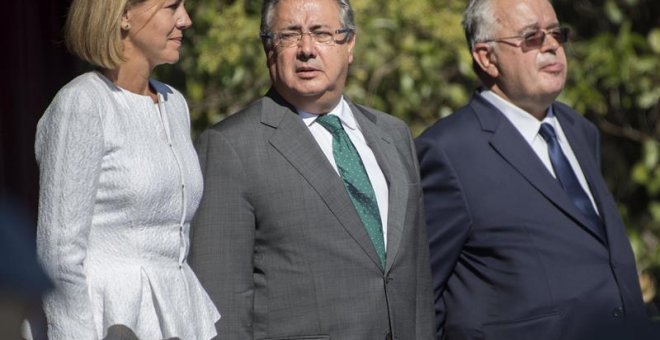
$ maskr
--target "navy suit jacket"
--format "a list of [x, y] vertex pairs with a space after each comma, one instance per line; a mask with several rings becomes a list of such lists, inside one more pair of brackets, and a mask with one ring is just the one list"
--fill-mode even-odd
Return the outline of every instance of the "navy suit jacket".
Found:
[[607, 240], [599, 239], [587, 226], [587, 222], [523, 137], [507, 118], [479, 94], [475, 94], [468, 105], [433, 125], [416, 140], [421, 172], [432, 265], [439, 338], [449, 339], [528, 340], [643, 339], [641, 331], [647, 324], [633, 254], [614, 201], [599, 171], [599, 136], [596, 127], [562, 103], [553, 103], [553, 109], [588, 181], [606, 230]]

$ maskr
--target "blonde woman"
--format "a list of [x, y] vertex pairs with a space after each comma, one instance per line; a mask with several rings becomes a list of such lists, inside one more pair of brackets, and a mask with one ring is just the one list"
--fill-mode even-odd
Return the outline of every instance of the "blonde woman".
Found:
[[189, 223], [199, 203], [203, 188], [198, 160], [191, 143], [189, 114], [186, 102], [179, 92], [166, 84], [150, 79], [150, 73], [157, 65], [174, 63], [178, 60], [184, 31], [192, 24], [182, 0], [73, 0], [67, 20], [66, 41], [71, 52], [99, 68], [77, 77], [59, 91], [38, 124], [35, 149], [40, 171], [40, 190], [37, 244], [39, 257], [57, 287], [44, 300], [49, 339], [209, 339], [216, 335], [215, 323], [220, 315], [186, 262], [189, 242]]

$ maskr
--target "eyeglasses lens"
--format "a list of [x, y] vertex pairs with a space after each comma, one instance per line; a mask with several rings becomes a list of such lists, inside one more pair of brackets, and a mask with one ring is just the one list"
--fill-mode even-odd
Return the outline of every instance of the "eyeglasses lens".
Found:
[[550, 35], [560, 44], [564, 44], [568, 39], [569, 30], [566, 28], [561, 28], [553, 30], [547, 32], [545, 31], [538, 31], [525, 36], [523, 40], [523, 47], [526, 49], [533, 49], [541, 47], [545, 41], [546, 35]]

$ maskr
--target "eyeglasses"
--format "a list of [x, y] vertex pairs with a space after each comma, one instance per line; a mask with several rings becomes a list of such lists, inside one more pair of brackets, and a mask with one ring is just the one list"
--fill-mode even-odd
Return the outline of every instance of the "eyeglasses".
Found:
[[[485, 40], [481, 42], [497, 42], [506, 43], [517, 47], [521, 47], [524, 51], [528, 51], [532, 49], [540, 48], [544, 44], [546, 36], [550, 35], [561, 45], [565, 44], [568, 40], [570, 31], [568, 27], [561, 27], [548, 30], [542, 29], [517, 36], [505, 37]], [[513, 43], [507, 40], [510, 39], [519, 39], [520, 43]]]
[[285, 31], [277, 33], [268, 32], [260, 35], [262, 39], [268, 39], [272, 40], [275, 46], [286, 47], [296, 46], [302, 39], [303, 35], [309, 35], [315, 43], [323, 45], [333, 45], [337, 42], [342, 42], [346, 41], [354, 30], [350, 28], [343, 28], [333, 31], [335, 32], [319, 30], [307, 32], [295, 31]]

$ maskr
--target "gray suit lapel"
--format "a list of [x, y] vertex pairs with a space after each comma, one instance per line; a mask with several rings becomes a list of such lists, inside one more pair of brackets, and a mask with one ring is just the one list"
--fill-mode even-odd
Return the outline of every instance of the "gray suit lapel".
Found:
[[409, 188], [405, 179], [407, 178], [399, 153], [392, 141], [391, 137], [376, 124], [376, 119], [374, 115], [366, 110], [360, 108], [353, 104], [349, 100], [349, 105], [354, 115], [369, 146], [373, 152], [382, 171], [387, 181], [389, 194], [388, 203], [387, 243], [386, 248], [387, 257], [386, 266], [386, 272], [391, 268], [392, 264], [396, 257], [399, 247], [404, 227], [406, 211], [403, 207], [407, 207], [407, 200]]
[[539, 191], [554, 205], [572, 218], [584, 229], [604, 244], [606, 243], [596, 234], [590, 228], [587, 220], [571, 201], [559, 184], [548, 171], [538, 157], [516, 129], [499, 111], [479, 95], [475, 94], [470, 104], [480, 120], [483, 129], [493, 133], [490, 142], [491, 146], [508, 162], [535, 188]]
[[271, 90], [267, 95], [272, 101], [265, 99], [262, 111], [262, 123], [275, 129], [269, 140], [270, 144], [299, 172], [316, 191], [347, 232], [352, 236], [374, 263], [380, 267], [380, 261], [366, 230], [353, 206], [342, 181], [328, 161], [312, 135], [294, 110]]

